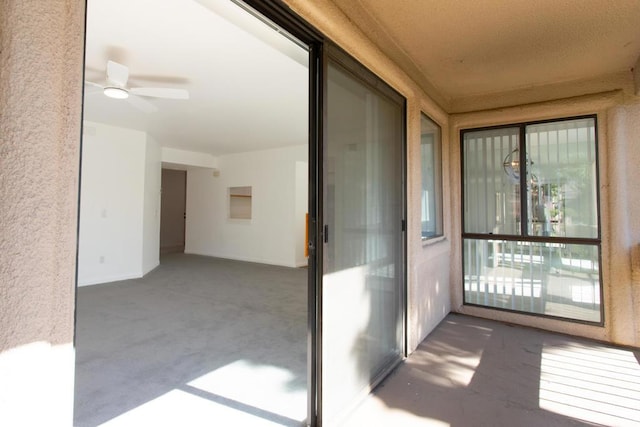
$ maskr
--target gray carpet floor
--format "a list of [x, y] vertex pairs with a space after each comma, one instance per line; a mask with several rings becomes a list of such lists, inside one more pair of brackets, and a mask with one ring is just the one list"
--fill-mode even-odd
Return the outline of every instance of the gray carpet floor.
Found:
[[75, 407], [74, 420], [76, 426], [119, 425], [212, 425], [302, 425], [306, 414], [306, 384], [307, 270], [264, 265], [182, 254], [163, 255], [160, 266], [143, 278], [79, 288], [77, 299]]

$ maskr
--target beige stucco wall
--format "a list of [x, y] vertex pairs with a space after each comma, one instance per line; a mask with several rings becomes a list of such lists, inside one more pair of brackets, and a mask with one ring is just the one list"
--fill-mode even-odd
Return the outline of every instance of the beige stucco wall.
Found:
[[[450, 226], [450, 208], [448, 198], [444, 204], [445, 230], [446, 238], [429, 245], [422, 245], [421, 234], [420, 188], [421, 184], [420, 155], [420, 111], [424, 112], [439, 124], [442, 128], [444, 147], [448, 145], [448, 115], [397, 65], [387, 57], [371, 42], [366, 33], [376, 30], [375, 28], [358, 29], [336, 4], [329, 0], [285, 0], [292, 10], [357, 59], [407, 99], [407, 117], [408, 221], [408, 265], [407, 269], [408, 289], [408, 311], [407, 315], [408, 351], [414, 350], [421, 341], [444, 317], [449, 311], [450, 298], [449, 289], [449, 263], [450, 245], [452, 237]], [[445, 184], [444, 195], [448, 193], [449, 174], [448, 149], [444, 148], [443, 180]]]
[[461, 236], [461, 206], [460, 129], [591, 114], [597, 114], [598, 128], [602, 249], [602, 263], [605, 319], [603, 327], [582, 324], [463, 305], [461, 239], [457, 238], [452, 243], [453, 248], [451, 270], [452, 311], [504, 321], [626, 345], [640, 346], [639, 299], [638, 285], [633, 285], [631, 278], [631, 258], [632, 246], [640, 244], [640, 222], [636, 220], [640, 212], [640, 197], [634, 188], [640, 177], [638, 166], [640, 160], [640, 100], [627, 97], [620, 90], [600, 94], [479, 112], [451, 115], [451, 128], [452, 142], [450, 149], [452, 184], [451, 197], [455, 219], [454, 236]]
[[609, 250], [605, 255], [610, 271], [607, 286], [611, 301], [610, 328], [610, 337], [612, 341], [640, 347], [640, 192], [637, 187], [640, 182], [640, 100], [636, 99], [628, 103], [611, 108], [608, 112], [609, 146], [608, 160], [609, 182], [609, 203], [608, 207]]
[[71, 425], [73, 398], [73, 332], [75, 260], [82, 75], [84, 3], [80, 1], [5, 0], [0, 5], [0, 136], [0, 391], [0, 425]]

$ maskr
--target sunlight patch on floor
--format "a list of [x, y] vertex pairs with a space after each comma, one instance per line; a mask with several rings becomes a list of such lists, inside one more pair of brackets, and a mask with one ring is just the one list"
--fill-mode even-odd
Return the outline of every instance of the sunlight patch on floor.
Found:
[[254, 426], [258, 427], [267, 426], [280, 426], [281, 424], [240, 411], [181, 390], [175, 389], [163, 395], [104, 423], [101, 427], [165, 426], [180, 426], [201, 427], [215, 425]]
[[606, 425], [640, 425], [640, 364], [631, 351], [601, 347], [571, 345], [560, 347], [545, 347], [542, 352], [540, 372], [539, 401], [540, 408], [556, 413], [578, 419]]
[[296, 377], [286, 369], [265, 365], [257, 365], [243, 360], [239, 360], [204, 375], [188, 383], [188, 385], [208, 393], [226, 398], [251, 407], [293, 420], [303, 422], [306, 418], [307, 405], [306, 400], [306, 384], [296, 385], [294, 383]]
[[306, 388], [293, 385], [296, 376], [284, 369], [264, 365], [260, 366], [240, 360], [206, 374], [184, 385], [180, 386], [101, 425], [103, 427], [147, 426], [209, 426], [213, 425], [236, 426], [302, 426], [306, 417]]

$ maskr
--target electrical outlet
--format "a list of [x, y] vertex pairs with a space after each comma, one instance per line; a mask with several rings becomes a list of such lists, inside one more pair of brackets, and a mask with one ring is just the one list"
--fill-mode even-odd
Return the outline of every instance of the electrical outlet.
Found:
[[99, 259], [99, 263], [102, 264], [105, 262], [105, 256], [100, 256]]

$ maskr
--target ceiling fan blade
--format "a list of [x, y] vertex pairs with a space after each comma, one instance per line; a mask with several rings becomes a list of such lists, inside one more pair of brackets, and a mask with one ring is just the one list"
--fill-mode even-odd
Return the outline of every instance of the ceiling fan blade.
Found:
[[121, 87], [125, 87], [128, 80], [129, 70], [127, 66], [117, 63], [113, 61], [109, 60], [107, 63], [107, 76], [108, 80]]
[[160, 98], [173, 99], [189, 99], [189, 93], [186, 89], [168, 88], [161, 88], [139, 87], [137, 88], [131, 88], [130, 93], [143, 96]]
[[158, 109], [155, 105], [144, 99], [130, 93], [130, 95], [127, 99], [134, 107], [146, 113], [152, 113], [158, 111]]

